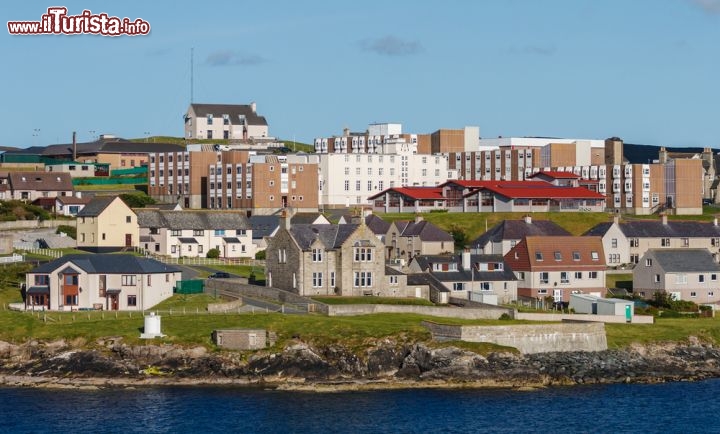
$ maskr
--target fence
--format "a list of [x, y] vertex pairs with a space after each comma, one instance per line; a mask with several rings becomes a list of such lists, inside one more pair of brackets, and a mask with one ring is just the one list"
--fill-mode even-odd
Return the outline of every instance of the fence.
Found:
[[265, 261], [248, 258], [219, 258], [215, 259], [211, 258], [193, 257], [175, 258], [164, 256], [160, 256], [150, 255], [155, 259], [166, 264], [187, 265], [246, 265], [256, 267], [265, 267]]
[[38, 255], [47, 256], [53, 258], [61, 258], [64, 254], [62, 251], [58, 250], [39, 248], [30, 248], [28, 249], [22, 249], [27, 253]]
[[24, 260], [24, 255], [14, 253], [10, 256], [0, 257], [0, 264], [14, 263], [19, 262], [23, 262]]
[[177, 282], [175, 292], [178, 294], [193, 294], [202, 293], [204, 288], [204, 281], [199, 279], [193, 280], [182, 280]]
[[81, 185], [107, 185], [126, 184], [130, 185], [141, 184], [148, 184], [148, 177], [138, 177], [136, 178], [73, 178], [73, 185], [83, 186]]
[[138, 174], [146, 174], [148, 171], [147, 167], [141, 166], [137, 167], [136, 167], [124, 169], [117, 169], [111, 170], [111, 176], [131, 175]]

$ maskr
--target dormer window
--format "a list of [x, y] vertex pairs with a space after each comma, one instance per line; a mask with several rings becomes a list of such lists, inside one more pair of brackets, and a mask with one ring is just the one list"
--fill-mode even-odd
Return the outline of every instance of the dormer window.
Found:
[[560, 261], [562, 260], [562, 256], [560, 251], [555, 251], [554, 253], [554, 257], [555, 261]]
[[538, 251], [536, 251], [535, 254], [536, 261], [543, 261], [543, 256], [542, 252]]
[[599, 256], [597, 251], [592, 251], [591, 254], [591, 258], [593, 261], [597, 261], [599, 260]]
[[580, 259], [580, 252], [578, 251], [573, 251], [573, 260], [575, 261], [579, 261]]

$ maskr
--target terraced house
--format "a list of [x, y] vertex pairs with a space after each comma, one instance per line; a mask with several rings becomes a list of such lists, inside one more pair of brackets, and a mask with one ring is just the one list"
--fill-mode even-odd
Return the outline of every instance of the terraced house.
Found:
[[206, 257], [208, 251], [214, 248], [219, 250], [221, 258], [254, 258], [256, 248], [252, 240], [252, 230], [249, 220], [242, 213], [236, 212], [171, 211], [140, 209], [137, 213], [140, 237], [140, 246], [150, 253], [174, 257]]
[[415, 289], [409, 290], [398, 277], [386, 281], [386, 269], [383, 255], [384, 245], [364, 223], [364, 219], [358, 224], [330, 224], [314, 225], [304, 224], [290, 225], [289, 217], [281, 217], [280, 229], [276, 235], [268, 240], [268, 247], [266, 251], [266, 282], [268, 286], [294, 292], [304, 296], [323, 295], [356, 296], [368, 295], [396, 297], [415, 296]]

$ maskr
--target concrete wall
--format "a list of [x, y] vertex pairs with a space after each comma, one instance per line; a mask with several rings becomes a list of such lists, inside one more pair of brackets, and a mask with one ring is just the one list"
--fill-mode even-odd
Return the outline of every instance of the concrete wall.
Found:
[[424, 306], [401, 305], [327, 305], [328, 316], [348, 316], [363, 315], [379, 313], [408, 313], [440, 317], [470, 319], [498, 319], [504, 312], [512, 317], [515, 312], [511, 309], [497, 307], [475, 308], [459, 308]]
[[209, 313], [219, 313], [231, 311], [235, 310], [244, 305], [242, 298], [234, 301], [226, 303], [218, 303], [208, 304], [207, 309]]
[[[609, 323], [625, 323], [626, 321], [625, 316], [600, 315], [584, 314], [553, 314], [531, 313], [516, 313], [514, 318], [519, 320], [542, 321], [563, 321], [567, 320], [572, 321], [585, 321]], [[655, 319], [651, 316], [633, 315], [631, 322], [635, 324], [653, 324]]]
[[607, 342], [604, 325], [600, 323], [580, 323], [528, 325], [486, 326], [457, 326], [445, 325], [428, 322], [422, 323], [431, 330], [434, 340], [460, 340], [470, 342], [487, 342], [505, 346], [516, 347], [522, 354], [562, 351], [602, 351], [607, 349]]
[[21, 220], [17, 221], [0, 222], [0, 231], [31, 229], [44, 228], [55, 228], [62, 225], [76, 226], [76, 220], [46, 220], [42, 221], [38, 220]]
[[221, 348], [225, 348], [239, 350], [252, 350], [266, 348], [268, 342], [266, 329], [224, 329], [222, 330], [215, 330], [212, 334], [213, 342]]

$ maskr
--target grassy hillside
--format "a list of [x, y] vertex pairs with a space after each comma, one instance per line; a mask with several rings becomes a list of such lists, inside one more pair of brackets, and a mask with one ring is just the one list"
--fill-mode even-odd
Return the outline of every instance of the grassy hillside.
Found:
[[[161, 136], [153, 136], [146, 138], [135, 138], [130, 140], [134, 142], [144, 142], [167, 143], [175, 144], [184, 146], [188, 143], [183, 137]], [[288, 148], [294, 151], [299, 152], [314, 153], [314, 146], [309, 144], [290, 140], [279, 140]], [[190, 143], [217, 144], [228, 144], [230, 140], [222, 139], [192, 139]]]

